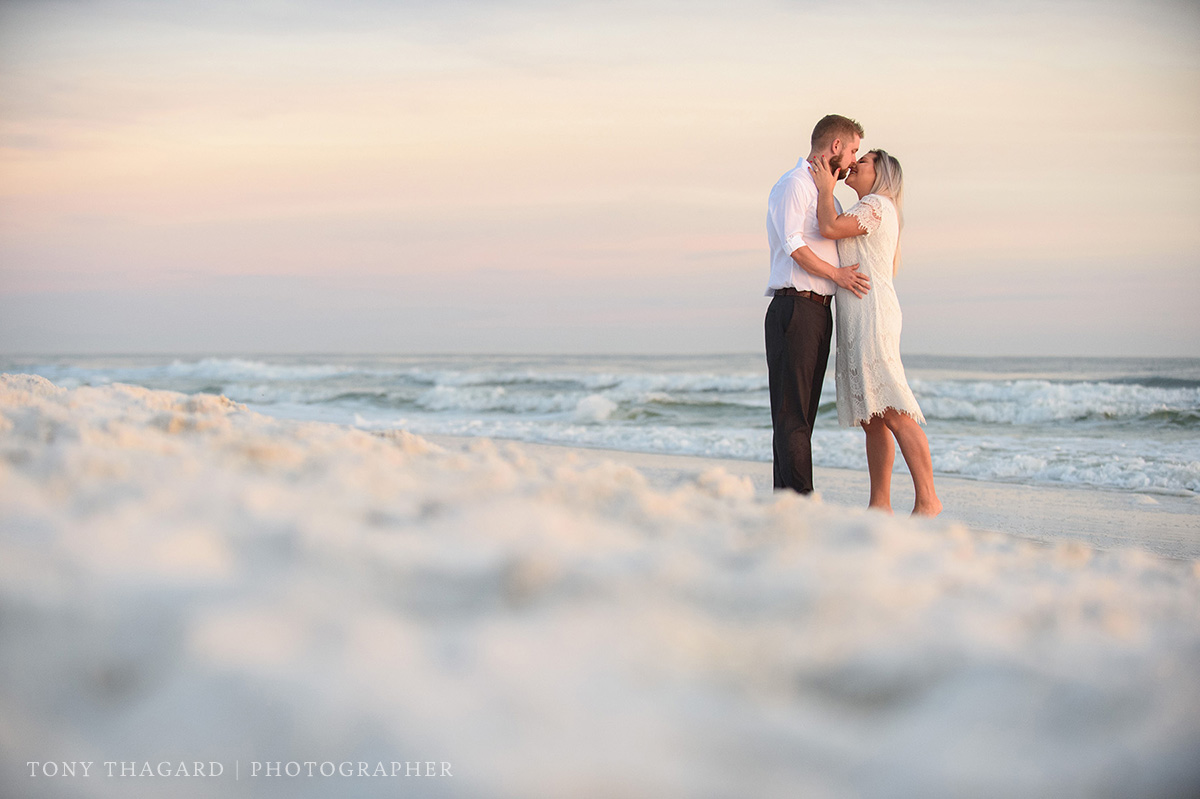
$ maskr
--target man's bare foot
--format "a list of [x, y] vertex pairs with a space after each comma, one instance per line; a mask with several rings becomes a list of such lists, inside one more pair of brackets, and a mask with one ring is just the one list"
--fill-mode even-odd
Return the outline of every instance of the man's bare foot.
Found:
[[912, 514], [913, 516], [934, 517], [940, 514], [943, 509], [942, 503], [936, 497], [930, 502], [915, 504]]

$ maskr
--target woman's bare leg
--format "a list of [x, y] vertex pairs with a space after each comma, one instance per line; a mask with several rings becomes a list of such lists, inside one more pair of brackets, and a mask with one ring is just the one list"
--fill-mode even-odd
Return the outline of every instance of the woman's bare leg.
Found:
[[913, 479], [915, 492], [915, 500], [913, 515], [936, 516], [942, 511], [942, 505], [936, 494], [933, 480], [931, 459], [927, 438], [920, 426], [912, 417], [889, 408], [883, 416], [883, 420], [894, 435], [899, 445]]
[[866, 450], [870, 480], [870, 496], [869, 507], [891, 513], [890, 486], [894, 462], [895, 449], [893, 435], [882, 417], [875, 416], [869, 421], [861, 424], [866, 434]]

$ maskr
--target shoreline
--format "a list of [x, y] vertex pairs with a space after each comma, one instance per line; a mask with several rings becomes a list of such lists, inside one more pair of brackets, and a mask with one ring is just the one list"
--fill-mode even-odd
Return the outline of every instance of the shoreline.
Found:
[[[960, 477], [934, 476], [944, 511], [937, 519], [961, 523], [976, 530], [1002, 533], [1048, 545], [1075, 542], [1099, 549], [1139, 548], [1175, 560], [1200, 560], [1200, 497], [1129, 492], [1103, 488], [1043, 485], [1032, 486]], [[488, 440], [517, 448], [525, 453], [580, 466], [594, 466], [609, 460], [639, 470], [651, 487], [665, 491], [693, 480], [700, 474], [715, 467], [751, 481], [758, 499], [772, 496], [772, 464], [764, 462], [686, 455], [633, 452], [489, 437], [422, 435], [425, 440], [453, 451], [468, 451], [473, 442]], [[832, 467], [815, 467], [814, 480], [820, 501], [833, 505], [865, 509], [869, 486], [867, 473]], [[893, 506], [896, 517], [907, 516], [914, 496], [909, 475], [897, 470], [892, 479]]]

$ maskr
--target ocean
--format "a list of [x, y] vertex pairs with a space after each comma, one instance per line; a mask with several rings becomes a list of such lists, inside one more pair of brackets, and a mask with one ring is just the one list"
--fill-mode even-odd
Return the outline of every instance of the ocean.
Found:
[[[401, 428], [414, 433], [478, 436], [621, 450], [771, 461], [771, 434], [767, 372], [762, 354], [691, 356], [321, 355], [173, 356], [3, 356], [0, 371], [39, 374], [65, 388], [121, 382], [188, 393], [221, 393], [259, 412], [283, 418], [329, 421], [369, 429]], [[1055, 484], [1189, 496], [1200, 494], [1200, 359], [909, 356], [904, 358], [909, 381], [928, 421], [927, 433], [936, 474], [1030, 485]], [[837, 427], [833, 371], [827, 374], [813, 444], [816, 465], [866, 470], [862, 431]], [[898, 451], [897, 469], [905, 469]]]

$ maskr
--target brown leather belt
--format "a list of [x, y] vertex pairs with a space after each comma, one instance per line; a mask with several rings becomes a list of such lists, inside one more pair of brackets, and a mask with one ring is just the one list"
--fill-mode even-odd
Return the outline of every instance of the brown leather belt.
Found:
[[819, 294], [806, 290], [802, 291], [798, 290], [793, 287], [789, 287], [775, 290], [774, 297], [787, 296], [803, 297], [824, 306], [829, 306], [832, 300], [832, 296]]

